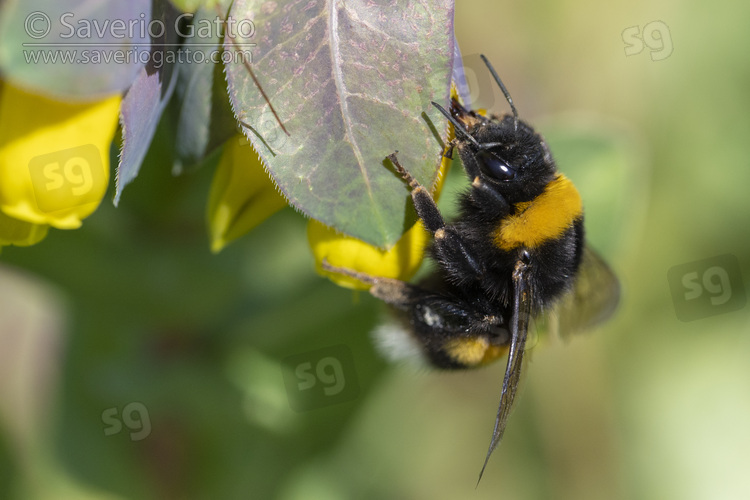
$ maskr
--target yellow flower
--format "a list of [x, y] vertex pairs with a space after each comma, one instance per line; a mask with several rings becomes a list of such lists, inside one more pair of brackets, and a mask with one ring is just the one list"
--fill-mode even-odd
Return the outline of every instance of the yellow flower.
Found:
[[45, 225], [35, 224], [12, 218], [0, 211], [0, 247], [10, 245], [23, 246], [27, 246], [35, 244], [42, 240], [47, 234], [49, 226]]
[[117, 127], [121, 97], [117, 95], [102, 100], [85, 103], [62, 102], [28, 92], [4, 81], [0, 85], [0, 245], [27, 245], [36, 243], [44, 237], [49, 226], [64, 229], [80, 228], [81, 220], [95, 211], [105, 194], [109, 178], [109, 149]]
[[207, 212], [212, 252], [217, 252], [224, 248], [228, 243], [241, 236], [287, 205], [285, 198], [277, 190], [274, 183], [266, 172], [258, 155], [244, 136], [239, 135], [227, 141], [212, 181]]
[[[380, 277], [392, 278], [407, 281], [412, 278], [421, 265], [426, 247], [430, 238], [428, 231], [424, 228], [421, 221], [417, 221], [389, 250], [383, 250], [353, 237], [341, 234], [316, 220], [310, 220], [308, 224], [308, 240], [315, 258], [318, 273], [329, 278], [339, 286], [363, 290], [369, 289], [370, 285], [364, 283], [351, 277], [322, 269], [322, 263], [325, 259], [330, 265]], [[450, 165], [450, 159], [444, 157], [441, 163], [440, 171], [433, 195], [437, 201], [441, 191], [444, 180]]]
[[342, 234], [312, 218], [308, 224], [308, 240], [314, 256], [318, 273], [329, 278], [338, 285], [348, 288], [367, 290], [371, 286], [354, 278], [322, 269], [323, 260], [334, 266], [348, 269], [376, 276], [407, 280], [411, 278], [421, 265], [425, 248], [430, 238], [420, 221], [414, 224], [398, 241], [391, 249], [383, 250], [353, 237]]

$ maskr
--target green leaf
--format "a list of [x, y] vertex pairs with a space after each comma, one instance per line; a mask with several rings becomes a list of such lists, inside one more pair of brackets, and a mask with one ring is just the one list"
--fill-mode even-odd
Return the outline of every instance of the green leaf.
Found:
[[[142, 163], [147, 153], [159, 122], [174, 90], [176, 79], [176, 73], [170, 56], [174, 56], [173, 48], [177, 39], [175, 24], [177, 12], [168, 2], [156, 3], [154, 17], [167, 27], [163, 35], [153, 38], [152, 43], [154, 47], [152, 55], [159, 54], [149, 65], [142, 69], [122, 102], [120, 117], [123, 133], [122, 148], [117, 171], [114, 205], [118, 205], [124, 187], [137, 177]], [[161, 60], [164, 64], [155, 64]]]
[[177, 159], [172, 173], [179, 174], [199, 166], [205, 158], [228, 140], [237, 134], [237, 126], [228, 101], [226, 87], [222, 64], [209, 64], [205, 62], [221, 54], [222, 50], [219, 30], [213, 27], [206, 36], [197, 31], [208, 24], [215, 27], [216, 12], [199, 8], [193, 17], [190, 32], [195, 32], [196, 36], [186, 38], [183, 47], [194, 55], [188, 60], [178, 61], [177, 68], [178, 74], [176, 88], [179, 106], [179, 110], [175, 134]]
[[[302, 1], [264, 2], [257, 0], [236, 0], [229, 14], [230, 25], [225, 37], [225, 50], [235, 55], [226, 65], [230, 97], [237, 119], [249, 126], [244, 130], [288, 200], [303, 213], [352, 236], [380, 247], [392, 246], [415, 219], [409, 206], [407, 185], [395, 173], [385, 157], [398, 149], [400, 163], [422, 184], [431, 188], [435, 180], [442, 150], [440, 138], [448, 128], [445, 120], [429, 103], [433, 100], [444, 104], [448, 102], [453, 54], [453, 2], [449, 0], [405, 1], [383, 8], [371, 2]], [[285, 134], [253, 79], [250, 67], [289, 134]], [[253, 58], [243, 63], [240, 52]]]

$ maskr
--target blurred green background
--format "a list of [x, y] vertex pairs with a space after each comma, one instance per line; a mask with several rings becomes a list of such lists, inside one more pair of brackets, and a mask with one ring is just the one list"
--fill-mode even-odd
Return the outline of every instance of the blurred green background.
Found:
[[[116, 210], [108, 200], [78, 231], [52, 231], [43, 243], [29, 248], [6, 247], [0, 257], [0, 325], [17, 333], [0, 337], [0, 498], [36, 499], [177, 498], [381, 499], [490, 498], [525, 499], [750, 499], [750, 308], [682, 323], [677, 317], [666, 273], [671, 267], [730, 253], [738, 259], [745, 290], [750, 276], [750, 206], [745, 195], [750, 184], [749, 4], [738, 2], [538, 2], [523, 4], [474, 0], [456, 6], [456, 33], [465, 58], [483, 79], [476, 55], [485, 53], [502, 76], [522, 116], [548, 136], [563, 171], [575, 180], [586, 202], [590, 237], [622, 278], [623, 301], [615, 319], [596, 332], [565, 343], [553, 340], [534, 345], [504, 442], [495, 453], [476, 492], [474, 486], [489, 441], [505, 363], [466, 373], [438, 373], [385, 364], [368, 339], [385, 309], [369, 296], [339, 288], [314, 274], [303, 218], [288, 208], [215, 257], [209, 253], [204, 217], [212, 166], [175, 180], [169, 173], [169, 136], [163, 126], [141, 172]], [[342, 344], [350, 350], [354, 369], [344, 374], [358, 384], [349, 401], [304, 412], [290, 410], [281, 363], [290, 356]], [[480, 103], [502, 113], [507, 107], [498, 90], [478, 84]], [[651, 33], [640, 54], [625, 55], [633, 34]], [[454, 170], [442, 204], [447, 209], [462, 177]]]

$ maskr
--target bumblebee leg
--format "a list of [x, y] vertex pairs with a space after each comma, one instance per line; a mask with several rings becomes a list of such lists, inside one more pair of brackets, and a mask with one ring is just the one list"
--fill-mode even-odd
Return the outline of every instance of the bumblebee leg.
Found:
[[474, 190], [473, 197], [480, 197], [486, 203], [490, 203], [497, 208], [497, 214], [505, 214], [509, 209], [509, 205], [506, 199], [499, 193], [484, 183], [479, 176], [475, 176], [471, 185]]
[[443, 153], [443, 157], [448, 159], [452, 159], [453, 158], [453, 154], [455, 147], [455, 139], [449, 142], [446, 146], [446, 148]]
[[383, 279], [372, 275], [355, 271], [350, 269], [332, 265], [324, 258], [321, 263], [321, 267], [325, 270], [331, 272], [344, 275], [358, 280], [364, 283], [372, 285], [379, 279]]
[[332, 265], [324, 259], [321, 264], [324, 270], [351, 277], [356, 279], [364, 283], [372, 285], [369, 291], [372, 295], [397, 308], [406, 310], [410, 306], [418, 301], [418, 297], [426, 292], [418, 287], [396, 279], [375, 276]]
[[395, 279], [375, 276], [332, 265], [324, 259], [322, 265], [324, 270], [351, 277], [371, 285], [369, 292], [375, 297], [401, 310], [409, 310], [415, 306], [434, 304], [442, 304], [444, 308], [456, 311], [461, 310], [466, 317], [476, 315], [475, 321], [488, 321], [485, 313], [473, 313], [470, 305], [453, 297], [430, 291], [403, 281]]
[[450, 226], [446, 226], [434, 232], [434, 244], [433, 248], [437, 258], [443, 268], [447, 270], [450, 274], [457, 276], [471, 276], [478, 279], [483, 273], [484, 269], [480, 261], [474, 257], [454, 227]]
[[388, 156], [397, 172], [404, 178], [412, 189], [411, 194], [415, 208], [419, 217], [424, 223], [426, 228], [432, 233], [445, 226], [444, 220], [434, 200], [428, 190], [423, 187], [409, 172], [405, 170], [396, 157], [396, 152]]
[[478, 277], [484, 272], [478, 260], [474, 257], [458, 232], [452, 227], [446, 225], [437, 205], [428, 190], [426, 189], [404, 169], [398, 160], [395, 152], [388, 157], [396, 169], [409, 184], [412, 188], [411, 194], [415, 209], [419, 217], [423, 222], [425, 226], [434, 236], [435, 249], [438, 259], [448, 271], [455, 270], [461, 270], [463, 275]]

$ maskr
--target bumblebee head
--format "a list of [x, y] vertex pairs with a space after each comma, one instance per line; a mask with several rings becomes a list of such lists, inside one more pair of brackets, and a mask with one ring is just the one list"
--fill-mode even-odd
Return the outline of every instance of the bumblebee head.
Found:
[[472, 119], [468, 114], [462, 115], [463, 108], [455, 100], [451, 110], [458, 109], [458, 123], [467, 122], [471, 124], [462, 138], [457, 139], [456, 143], [463, 165], [472, 182], [495, 191], [511, 203], [530, 201], [543, 192], [547, 184], [556, 177], [556, 168], [545, 142], [528, 124], [512, 115], [507, 115], [501, 118], [494, 117], [490, 118]]
[[456, 134], [455, 144], [466, 172], [475, 187], [481, 186], [484, 190], [488, 189], [500, 195], [512, 204], [520, 202], [530, 201], [543, 192], [547, 184], [556, 177], [556, 167], [545, 141], [531, 126], [518, 118], [518, 114], [511, 97], [504, 85], [485, 57], [481, 56], [504, 94], [513, 112], [502, 117], [486, 117], [465, 108], [453, 97], [450, 113], [437, 104], [433, 103], [454, 126]]

